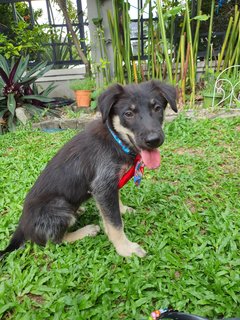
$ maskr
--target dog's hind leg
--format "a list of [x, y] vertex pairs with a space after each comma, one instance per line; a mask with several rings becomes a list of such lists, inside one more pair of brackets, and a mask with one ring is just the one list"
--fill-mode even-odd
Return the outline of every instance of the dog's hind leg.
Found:
[[65, 235], [63, 239], [63, 241], [69, 242], [73, 242], [77, 240], [80, 240], [87, 236], [96, 236], [99, 231], [100, 231], [100, 227], [97, 225], [88, 225], [84, 227], [73, 232], [67, 233]]

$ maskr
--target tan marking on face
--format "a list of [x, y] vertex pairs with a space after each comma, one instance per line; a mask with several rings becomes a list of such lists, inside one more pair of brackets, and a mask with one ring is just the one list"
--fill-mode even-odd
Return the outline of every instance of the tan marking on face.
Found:
[[135, 137], [133, 132], [127, 128], [121, 125], [119, 116], [115, 115], [113, 118], [112, 123], [115, 130], [122, 135], [123, 139], [127, 142], [132, 145], [131, 140], [130, 142], [129, 135], [133, 140], [135, 143]]

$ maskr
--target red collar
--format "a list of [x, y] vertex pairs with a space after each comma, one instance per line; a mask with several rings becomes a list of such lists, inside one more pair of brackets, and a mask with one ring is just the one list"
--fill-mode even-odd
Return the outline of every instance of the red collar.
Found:
[[140, 155], [136, 155], [133, 166], [122, 176], [118, 184], [118, 189], [120, 189], [133, 177], [139, 176], [140, 175], [139, 179], [136, 179], [135, 184], [138, 185], [140, 184], [142, 174], [143, 174], [144, 169], [144, 165], [140, 163], [139, 165], [139, 163], [141, 159], [141, 157]]

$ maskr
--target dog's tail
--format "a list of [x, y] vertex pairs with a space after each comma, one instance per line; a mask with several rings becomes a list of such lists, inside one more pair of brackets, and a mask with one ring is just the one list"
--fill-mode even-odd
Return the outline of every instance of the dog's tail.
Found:
[[24, 233], [20, 227], [18, 227], [14, 233], [11, 239], [9, 244], [4, 250], [0, 251], [0, 260], [6, 253], [11, 252], [19, 248], [25, 241]]

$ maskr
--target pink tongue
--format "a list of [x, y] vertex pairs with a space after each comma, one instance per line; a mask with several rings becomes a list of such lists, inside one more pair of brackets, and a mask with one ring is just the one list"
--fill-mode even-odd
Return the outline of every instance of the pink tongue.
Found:
[[161, 158], [159, 150], [155, 149], [150, 151], [145, 150], [141, 150], [141, 152], [140, 154], [144, 163], [147, 168], [151, 169], [155, 169], [160, 166]]

